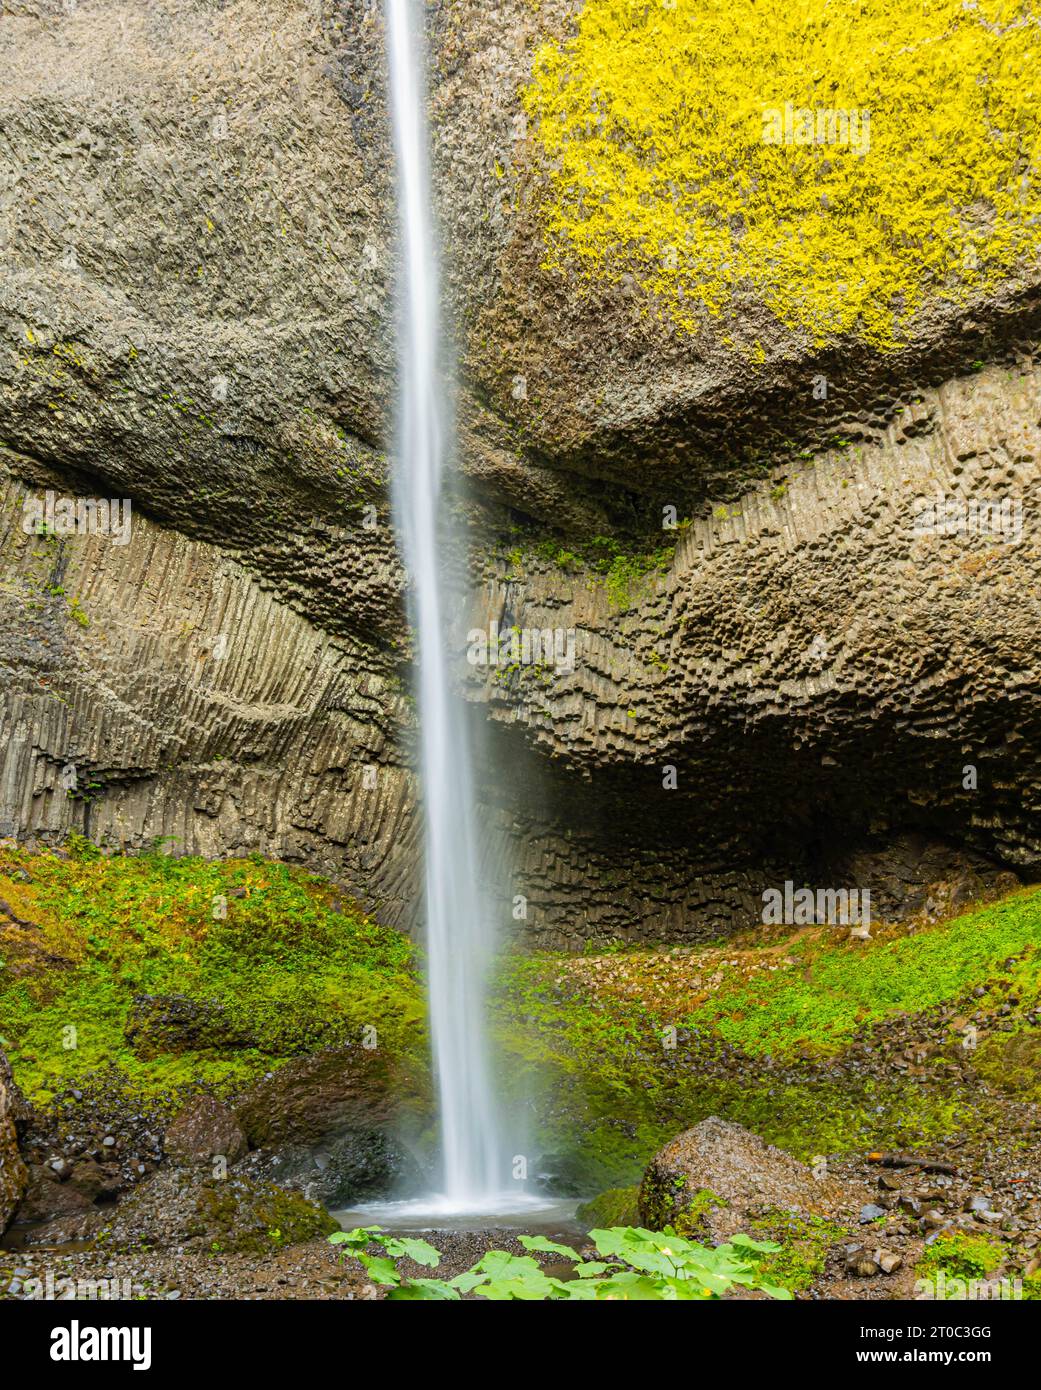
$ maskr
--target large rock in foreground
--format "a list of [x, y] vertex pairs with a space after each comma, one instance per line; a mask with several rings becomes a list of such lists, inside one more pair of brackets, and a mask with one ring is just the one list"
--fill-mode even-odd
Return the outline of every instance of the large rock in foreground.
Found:
[[27, 1108], [24, 1100], [14, 1081], [6, 1055], [0, 1049], [0, 1235], [5, 1230], [26, 1189], [28, 1178], [27, 1170], [19, 1152], [17, 1127], [25, 1117]]
[[706, 1234], [720, 1241], [747, 1227], [749, 1213], [781, 1208], [805, 1214], [836, 1214], [855, 1205], [861, 1197], [829, 1177], [816, 1178], [811, 1170], [785, 1152], [770, 1145], [740, 1125], [711, 1116], [669, 1142], [655, 1155], [644, 1175], [639, 1197], [640, 1219], [647, 1228], [659, 1230], [669, 1224], [681, 1234]]
[[362, 1199], [403, 1194], [420, 1189], [422, 1169], [406, 1147], [392, 1136], [375, 1129], [353, 1129], [325, 1143], [313, 1147], [293, 1144], [256, 1150], [247, 1156], [238, 1170], [253, 1180], [262, 1179], [300, 1193], [309, 1200], [334, 1210], [351, 1205]]

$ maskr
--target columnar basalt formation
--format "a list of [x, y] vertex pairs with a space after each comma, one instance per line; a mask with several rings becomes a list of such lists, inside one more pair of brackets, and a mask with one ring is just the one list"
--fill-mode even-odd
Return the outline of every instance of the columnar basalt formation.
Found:
[[[893, 912], [926, 905], [933, 885], [985, 892], [1002, 872], [1037, 873], [1039, 842], [1039, 380], [1037, 275], [1024, 265], [964, 302], [926, 303], [892, 354], [854, 338], [821, 346], [748, 301], [742, 338], [763, 340], [755, 357], [711, 326], [692, 338], [670, 329], [626, 278], [591, 286], [547, 266], [540, 219], [549, 177], [524, 101], [538, 44], [573, 34], [581, 6], [472, 3], [432, 12], [431, 102], [449, 306], [460, 346], [460, 468], [470, 483], [472, 601], [452, 627], [460, 679], [481, 737], [489, 861], [504, 865], [503, 906], [530, 940], [571, 947], [596, 936], [701, 939], [756, 920], [766, 886], [867, 876]], [[184, 0], [102, 0], [73, 8], [25, 0], [0, 28], [5, 68], [0, 333], [0, 438], [3, 442], [0, 830], [57, 843], [72, 829], [113, 846], [142, 847], [163, 836], [180, 852], [270, 855], [307, 863], [341, 880], [388, 922], [412, 925], [417, 891], [407, 622], [386, 494], [393, 330], [392, 239], [380, 10], [359, 0], [239, 0], [212, 13]], [[25, 506], [54, 494], [132, 500], [132, 538], [28, 533]], [[573, 669], [508, 657], [512, 628], [574, 634]], [[500, 665], [468, 664], [469, 632], [496, 624], [508, 643]], [[1009, 505], [998, 528], [968, 510], [922, 524], [937, 500]]]

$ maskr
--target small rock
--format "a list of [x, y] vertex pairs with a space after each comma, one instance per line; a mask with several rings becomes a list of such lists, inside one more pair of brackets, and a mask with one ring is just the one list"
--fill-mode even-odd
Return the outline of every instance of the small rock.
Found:
[[859, 1215], [859, 1220], [861, 1224], [865, 1224], [886, 1215], [885, 1209], [874, 1203], [867, 1203], [861, 1209]]

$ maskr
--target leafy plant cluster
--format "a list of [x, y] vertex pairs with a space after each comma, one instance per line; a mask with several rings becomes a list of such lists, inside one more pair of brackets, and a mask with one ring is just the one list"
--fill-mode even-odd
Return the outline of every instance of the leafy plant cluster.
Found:
[[[601, 582], [611, 603], [615, 608], [623, 610], [631, 606], [648, 575], [666, 573], [674, 555], [676, 540], [650, 552], [641, 552], [628, 548], [614, 537], [598, 535], [573, 550], [567, 550], [550, 541], [539, 542], [534, 552], [566, 572], [576, 572], [586, 567], [602, 577]], [[521, 552], [517, 550], [511, 553], [511, 563], [519, 563]]]
[[[377, 1226], [337, 1232], [327, 1239], [361, 1262], [374, 1282], [389, 1288], [388, 1298], [403, 1300], [458, 1300], [466, 1293], [494, 1301], [601, 1300], [677, 1301], [718, 1299], [736, 1286], [761, 1290], [776, 1299], [791, 1299], [791, 1292], [768, 1281], [761, 1272], [761, 1259], [782, 1249], [777, 1244], [736, 1234], [731, 1241], [712, 1249], [678, 1236], [670, 1226], [659, 1232], [628, 1226], [590, 1231], [599, 1259], [587, 1260], [571, 1247], [540, 1236], [520, 1236], [520, 1242], [528, 1251], [556, 1256], [571, 1267], [561, 1277], [547, 1272], [532, 1255], [518, 1256], [503, 1250], [489, 1250], [473, 1267], [449, 1280], [404, 1277], [395, 1262], [404, 1256], [425, 1267], [437, 1268], [441, 1254], [426, 1241], [393, 1237]], [[382, 1247], [382, 1256], [368, 1253], [372, 1244]]]

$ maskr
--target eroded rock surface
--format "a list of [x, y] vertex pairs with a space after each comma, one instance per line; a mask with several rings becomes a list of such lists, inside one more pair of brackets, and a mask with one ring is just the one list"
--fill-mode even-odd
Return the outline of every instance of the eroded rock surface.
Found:
[[25, 1102], [13, 1078], [7, 1056], [0, 1049], [0, 1236], [4, 1232], [25, 1192], [28, 1179], [27, 1170], [19, 1150], [19, 1127], [24, 1123], [26, 1112]]
[[271, 1147], [289, 1143], [315, 1144], [353, 1128], [369, 1129], [393, 1125], [405, 1095], [401, 1087], [394, 1085], [392, 1065], [376, 1052], [353, 1048], [327, 1050], [287, 1064], [261, 1081], [236, 1102], [236, 1114], [252, 1147]]
[[[758, 919], [763, 889], [792, 880], [877, 886], [892, 913], [916, 910], [934, 891], [988, 893], [1000, 873], [1038, 870], [1039, 447], [1036, 274], [1023, 266], [968, 301], [926, 303], [892, 355], [853, 340], [820, 347], [747, 301], [736, 339], [709, 324], [693, 338], [671, 330], [625, 278], [594, 286], [547, 267], [541, 211], [548, 172], [523, 107], [536, 50], [575, 32], [580, 5], [466, 2], [430, 12], [434, 162], [445, 241], [445, 295], [461, 358], [459, 467], [471, 483], [470, 603], [453, 632], [460, 679], [486, 732], [482, 817], [505, 919], [542, 944], [573, 947], [594, 936], [703, 939]], [[73, 830], [133, 850], [164, 836], [180, 852], [265, 855], [307, 863], [340, 880], [385, 921], [411, 926], [418, 901], [408, 633], [386, 491], [393, 362], [393, 204], [385, 112], [382, 13], [364, 0], [240, 0], [211, 12], [185, 0], [98, 0], [89, 6], [18, 0], [1, 27], [7, 201], [0, 206], [0, 423], [4, 447], [0, 678], [0, 833], [54, 842]], [[468, 667], [467, 633], [492, 623], [575, 633], [574, 671]], [[28, 535], [22, 522], [49, 489], [59, 496], [132, 499], [132, 538]], [[1014, 504], [1017, 532], [915, 530], [922, 497]], [[662, 553], [607, 576], [587, 563], [591, 542], [606, 534], [624, 555]]]
[[248, 1148], [246, 1138], [233, 1111], [226, 1105], [212, 1096], [202, 1095], [193, 1100], [175, 1116], [167, 1128], [164, 1138], [164, 1149], [167, 1157], [175, 1163], [188, 1165], [220, 1159], [229, 1166], [242, 1157]]

